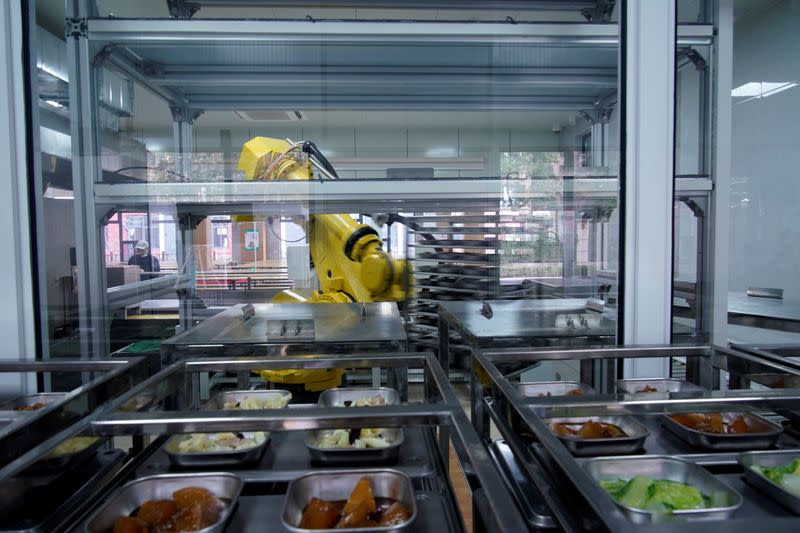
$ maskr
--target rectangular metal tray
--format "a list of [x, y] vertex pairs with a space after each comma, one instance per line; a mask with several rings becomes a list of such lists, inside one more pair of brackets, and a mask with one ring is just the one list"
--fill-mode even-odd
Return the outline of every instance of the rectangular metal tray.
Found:
[[622, 509], [631, 521], [637, 524], [646, 524], [675, 517], [692, 520], [723, 520], [731, 517], [742, 504], [742, 496], [697, 464], [683, 459], [665, 456], [645, 456], [641, 457], [613, 458], [597, 458], [587, 461], [583, 466], [596, 481], [607, 480], [630, 479], [638, 475], [646, 476], [655, 479], [664, 479], [692, 485], [715, 501], [725, 502], [728, 504], [712, 508], [672, 511], [671, 515], [659, 514], [634, 508], [617, 502], [609, 495], [609, 499]]
[[[283, 526], [293, 532], [302, 533], [311, 531], [332, 533], [342, 531], [373, 532], [404, 531], [409, 529], [416, 519], [417, 511], [412, 481], [407, 475], [395, 470], [387, 469], [372, 469], [370, 470], [347, 470], [305, 474], [292, 481], [288, 487], [281, 516]], [[347, 500], [354, 487], [362, 477], [370, 478], [374, 496], [398, 499], [411, 513], [411, 518], [406, 522], [397, 526], [353, 529], [336, 529], [314, 530], [298, 528], [304, 509], [313, 497], [333, 501]]]
[[45, 405], [42, 409], [46, 408], [50, 404], [61, 400], [66, 397], [69, 393], [55, 392], [49, 393], [38, 393], [19, 397], [0, 405], [0, 410], [7, 411], [14, 411], [18, 413], [34, 413], [38, 411], [15, 411], [15, 407], [21, 407], [34, 405], [37, 403], [44, 403]]
[[[63, 469], [70, 465], [74, 465], [87, 460], [96, 454], [97, 450], [105, 443], [107, 439], [98, 437], [89, 437], [79, 436], [64, 440], [65, 443], [75, 438], [86, 439], [87, 445], [83, 448], [71, 453], [65, 453], [57, 455], [53, 455], [56, 450], [54, 450], [44, 457], [31, 465], [25, 471], [29, 473], [40, 475]], [[92, 442], [88, 439], [94, 439]]]
[[116, 492], [88, 521], [85, 527], [86, 533], [106, 533], [111, 532], [117, 517], [128, 516], [139, 508], [144, 501], [171, 499], [172, 493], [179, 489], [189, 487], [202, 487], [208, 489], [224, 502], [226, 506], [218, 523], [199, 531], [203, 533], [219, 533], [224, 531], [226, 524], [232, 515], [243, 486], [242, 480], [236, 475], [229, 473], [198, 473], [196, 474], [165, 474], [142, 478], [129, 482]]
[[[270, 441], [269, 433], [264, 432], [266, 437], [264, 442], [253, 447], [241, 450], [204, 452], [182, 452], [178, 450], [178, 443], [189, 436], [181, 434], [172, 436], [164, 445], [164, 450], [172, 465], [184, 468], [217, 467], [227, 466], [236, 467], [253, 463], [259, 461]], [[242, 432], [247, 435], [255, 432]]]
[[[337, 465], [341, 466], [371, 464], [384, 464], [398, 460], [400, 448], [404, 441], [404, 431], [400, 428], [383, 428], [383, 434], [387, 436], [392, 444], [385, 448], [322, 448], [315, 445], [321, 432], [330, 430], [316, 430], [308, 432], [305, 440], [312, 462], [323, 465]], [[351, 431], [358, 431], [357, 428]]]
[[636, 378], [634, 379], [624, 379], [616, 381], [616, 387], [619, 392], [631, 394], [652, 394], [647, 392], [641, 392], [638, 390], [647, 386], [657, 389], [657, 393], [690, 392], [703, 391], [703, 388], [687, 381], [670, 378]]
[[590, 420], [613, 424], [619, 427], [629, 436], [625, 437], [589, 439], [567, 436], [557, 436], [561, 441], [574, 456], [622, 455], [638, 453], [643, 450], [645, 441], [650, 434], [649, 430], [639, 423], [633, 417], [625, 416], [599, 416], [597, 417], [548, 418], [542, 420], [549, 425], [557, 423], [575, 423], [580, 424]]
[[744, 468], [744, 478], [759, 491], [787, 508], [796, 514], [800, 514], [800, 497], [786, 490], [776, 483], [752, 469], [751, 466], [772, 467], [783, 466], [789, 464], [795, 459], [800, 457], [800, 449], [795, 450], [751, 452], [742, 453], [739, 457], [739, 462]]
[[318, 406], [323, 407], [347, 407], [349, 402], [353, 402], [357, 400], [379, 396], [383, 397], [387, 405], [398, 405], [400, 402], [399, 393], [394, 389], [386, 387], [359, 387], [357, 388], [337, 388], [329, 389], [321, 393], [318, 400]]
[[567, 396], [569, 392], [576, 389], [580, 390], [583, 395], [595, 394], [595, 390], [591, 387], [583, 383], [571, 381], [549, 381], [551, 382], [521, 383], [517, 386], [518, 393], [526, 397], [531, 397], [546, 396], [548, 392], [552, 396]]
[[209, 410], [224, 410], [224, 404], [231, 402], [239, 402], [245, 399], [245, 397], [254, 398], [264, 401], [279, 397], [291, 399], [291, 394], [288, 390], [272, 389], [270, 390], [238, 390], [224, 391], [219, 393], [214, 396], [206, 403], [205, 408]]
[[718, 434], [693, 430], [673, 420], [669, 414], [661, 417], [662, 425], [671, 432], [694, 447], [702, 449], [717, 451], [742, 451], [764, 449], [772, 447], [780, 436], [783, 430], [781, 426], [753, 413], [740, 413], [722, 412], [723, 420], [727, 422], [740, 415], [745, 415], [748, 424], [758, 424], [765, 429], [761, 432], [742, 434]]

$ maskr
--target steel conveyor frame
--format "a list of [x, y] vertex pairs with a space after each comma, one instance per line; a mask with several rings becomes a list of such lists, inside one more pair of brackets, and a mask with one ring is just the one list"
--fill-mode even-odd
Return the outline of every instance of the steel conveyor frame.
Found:
[[[393, 354], [314, 355], [277, 358], [207, 358], [180, 361], [151, 377], [61, 434], [35, 447], [9, 467], [0, 470], [0, 479], [11, 477], [47, 453], [65, 438], [80, 434], [106, 436], [225, 431], [298, 431], [321, 428], [354, 427], [406, 427], [419, 426], [430, 441], [431, 458], [436, 467], [436, 473], [418, 481], [439, 486], [450, 509], [456, 509], [455, 498], [448, 476], [450, 441], [473, 495], [475, 531], [518, 532], [521, 519], [502, 481], [469, 421], [436, 358], [430, 353]], [[413, 368], [422, 369], [424, 377], [424, 403], [404, 403], [400, 405], [362, 408], [323, 408], [313, 405], [299, 405], [277, 410], [224, 412], [200, 410], [200, 372], [235, 372], [244, 385], [252, 368], [265, 369], [306, 368], [378, 368], [390, 371]], [[160, 449], [164, 439], [160, 438], [142, 452], [129, 456], [129, 462], [105, 486], [98, 489], [82, 510], [84, 519], [91, 506], [136, 474], [136, 469], [149, 460], [149, 456]], [[175, 410], [154, 410], [143, 412], [123, 412], [120, 407], [142, 395], [149, 395], [153, 405], [163, 402]], [[240, 472], [253, 483], [283, 483], [293, 478], [283, 479], [280, 472]], [[464, 530], [463, 522], [458, 517], [451, 529]], [[83, 523], [79, 520], [71, 523], [70, 527], [78, 527]], [[447, 523], [446, 517], [436, 517]]]
[[[637, 395], [609, 394], [597, 396], [530, 398], [523, 397], [501, 369], [547, 360], [569, 359], [590, 360], [666, 357], [686, 357], [689, 369], [687, 379], [711, 389], [723, 371], [728, 373], [731, 385], [742, 379], [756, 381], [776, 374], [796, 376], [800, 375], [796, 369], [744, 353], [715, 346], [627, 346], [580, 350], [512, 349], [489, 351], [474, 350], [472, 380], [472, 421], [485, 443], [490, 442], [490, 421], [494, 424], [512, 451], [527, 478], [535, 485], [559, 526], [568, 531], [595, 531], [631, 532], [643, 529], [629, 521], [547, 426], [542, 418], [550, 416], [647, 415], [692, 411], [721, 411], [720, 406], [735, 406], [737, 410], [782, 409], [796, 408], [800, 401], [800, 391], [708, 390], [661, 395], [656, 399], [645, 399]], [[799, 518], [740, 516], [722, 522], [722, 529], [728, 532], [743, 532], [766, 527], [771, 531], [797, 531]], [[683, 532], [718, 530], [720, 522], [683, 522], [647, 525], [648, 531]], [[691, 458], [703, 465], [710, 461], [709, 456], [698, 455]], [[526, 438], [536, 441], [539, 454]]]

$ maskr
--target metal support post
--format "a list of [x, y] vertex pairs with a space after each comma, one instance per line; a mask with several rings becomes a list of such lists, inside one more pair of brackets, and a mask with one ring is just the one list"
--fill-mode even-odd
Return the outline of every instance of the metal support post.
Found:
[[191, 181], [191, 158], [193, 151], [192, 126], [194, 122], [204, 111], [183, 106], [172, 105], [170, 108], [173, 120], [173, 134], [174, 146], [176, 154], [176, 165], [174, 171], [182, 181]]
[[78, 295], [81, 358], [97, 358], [106, 356], [110, 351], [108, 325], [106, 314], [106, 275], [104, 261], [104, 242], [94, 202], [94, 185], [102, 179], [101, 161], [99, 155], [98, 109], [97, 80], [88, 41], [86, 19], [94, 13], [94, 2], [90, 0], [67, 0], [66, 36], [69, 67], [70, 119], [73, 156], [72, 160], [75, 215], [75, 228], [78, 277]]
[[196, 267], [193, 247], [194, 235], [197, 225], [202, 219], [191, 215], [181, 215], [179, 219], [179, 241], [176, 251], [177, 260], [179, 272], [189, 275], [190, 282], [188, 287], [178, 291], [179, 301], [180, 330], [185, 331], [193, 327], [194, 323], [193, 312], [193, 307], [196, 294]]
[[438, 320], [439, 349], [438, 358], [445, 373], [449, 376], [450, 360], [450, 330], [449, 323], [440, 312]]
[[[664, 0], [660, 2], [626, 2], [625, 7], [625, 40], [624, 51], [626, 90], [624, 125], [626, 129], [625, 165], [623, 181], [624, 193], [624, 336], [624, 344], [657, 344], [670, 342], [672, 297], [672, 251], [674, 180], [674, 108], [676, 37], [675, 20], [675, 0]], [[668, 358], [626, 360], [625, 377], [667, 376], [670, 371]]]
[[712, 176], [714, 187], [711, 201], [709, 221], [711, 219], [709, 250], [710, 261], [709, 292], [712, 296], [710, 313], [712, 342], [719, 345], [727, 345], [728, 297], [728, 277], [730, 198], [732, 110], [731, 100], [733, 55], [733, 0], [718, 0], [716, 51], [714, 64], [716, 68], [714, 102], [713, 108], [715, 112], [713, 129], [715, 137], [712, 142]]

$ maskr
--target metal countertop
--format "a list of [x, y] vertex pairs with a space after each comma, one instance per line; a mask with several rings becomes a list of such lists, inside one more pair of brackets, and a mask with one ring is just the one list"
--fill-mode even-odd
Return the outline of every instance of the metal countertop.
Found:
[[[344, 342], [349, 343], [398, 340], [405, 341], [406, 335], [396, 302], [373, 302], [364, 304], [365, 318], [361, 318], [362, 304], [276, 304], [270, 303], [252, 304], [255, 314], [249, 318], [243, 319], [244, 304], [236, 305], [206, 320], [190, 330], [164, 341], [163, 345], [226, 344], [283, 344], [315, 342], [331, 343]], [[267, 331], [268, 321], [288, 321], [289, 330], [285, 336], [271, 338]], [[313, 321], [312, 340], [306, 334], [293, 338], [294, 327], [297, 321]]]

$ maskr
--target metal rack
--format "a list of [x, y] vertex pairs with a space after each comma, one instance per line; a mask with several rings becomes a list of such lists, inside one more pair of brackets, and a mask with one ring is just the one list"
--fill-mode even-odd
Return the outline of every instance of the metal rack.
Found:
[[[464, 527], [448, 475], [451, 444], [472, 492], [476, 531], [517, 531], [521, 519], [492, 463], [470, 424], [437, 360], [430, 352], [409, 354], [358, 354], [334, 357], [317, 355], [280, 358], [232, 358], [182, 360], [158, 373], [53, 439], [35, 447], [16, 462], [14, 468], [0, 470], [0, 480], [10, 478], [45, 454], [63, 439], [78, 434], [91, 434], [102, 437], [224, 431], [272, 431], [272, 441], [260, 465], [235, 470], [246, 482], [246, 495], [241, 499], [229, 531], [260, 531], [266, 520], [277, 525], [286, 483], [302, 473], [325, 470], [311, 463], [303, 442], [303, 430], [345, 427], [403, 427], [409, 433], [397, 463], [390, 466], [409, 475], [413, 480], [420, 513], [414, 531], [463, 531]], [[313, 405], [293, 405], [284, 409], [253, 411], [208, 411], [201, 407], [199, 373], [224, 371], [247, 374], [253, 368], [283, 369], [288, 368], [382, 368], [399, 374], [401, 370], [420, 369], [425, 377], [424, 400], [390, 406], [359, 408], [323, 408]], [[119, 462], [111, 478], [79, 495], [81, 503], [72, 511], [73, 519], [60, 525], [63, 530], [80, 530], [89, 512], [118, 487], [133, 478], [169, 471], [162, 449], [167, 436], [161, 436], [144, 449], [134, 449], [124, 462]], [[143, 396], [149, 399], [142, 412], [127, 412], [119, 408]]]
[[[782, 386], [791, 387], [798, 374], [795, 369], [747, 354], [713, 346], [674, 346], [618, 347], [579, 350], [513, 349], [474, 352], [472, 388], [472, 422], [499, 459], [500, 468], [508, 471], [508, 464], [517, 469], [516, 478], [510, 485], [518, 495], [522, 483], [535, 488], [534, 509], [529, 503], [527, 513], [538, 524], [546, 524], [548, 519], [567, 531], [639, 531], [641, 527], [630, 522], [583, 467], [584, 460], [574, 457], [550, 430], [543, 418], [562, 416], [633, 415], [651, 431], [645, 454], [679, 456], [701, 465], [745, 496], [745, 503], [733, 517], [722, 521], [685, 521], [648, 525], [647, 531], [747, 531], [755, 527], [778, 531], [796, 531], [800, 519], [742, 482], [735, 452], [699, 452], [661, 429], [658, 415], [676, 412], [725, 410], [726, 405], [740, 411], [792, 409], [800, 399], [800, 390], [716, 390], [723, 376], [728, 375], [727, 386], [734, 386], [742, 380], [775, 384], [774, 375], [783, 376]], [[687, 379], [706, 388], [702, 391], [648, 395], [602, 394], [598, 396], [533, 398], [523, 396], [507, 376], [508, 369], [545, 360], [571, 359], [605, 361], [612, 370], [620, 361], [653, 357], [685, 357], [687, 361]], [[800, 441], [784, 432], [777, 444], [779, 448], [800, 449]], [[490, 422], [494, 423], [504, 440], [492, 444], [489, 437]]]
[[[33, 376], [35, 381], [50, 381], [54, 374], [69, 375], [76, 378], [81, 384], [38, 410], [18, 412], [7, 406], [0, 410], [0, 472], [18, 463], [18, 458], [31, 448], [72, 425], [99, 409], [108, 401], [128, 391], [149, 375], [146, 360], [140, 357], [97, 361], [70, 359], [30, 362], [0, 362], [0, 374], [27, 374]], [[23, 394], [15, 394], [13, 398], [26, 396]]]

